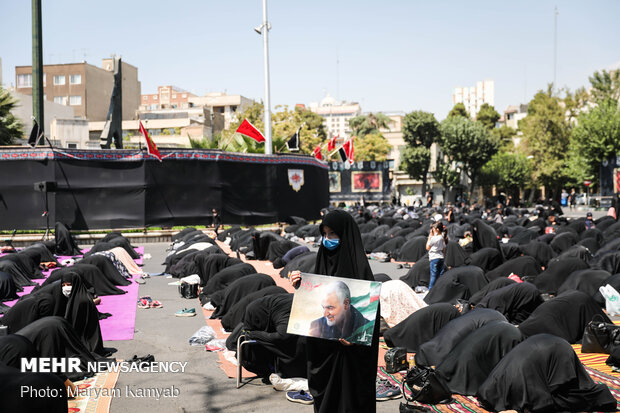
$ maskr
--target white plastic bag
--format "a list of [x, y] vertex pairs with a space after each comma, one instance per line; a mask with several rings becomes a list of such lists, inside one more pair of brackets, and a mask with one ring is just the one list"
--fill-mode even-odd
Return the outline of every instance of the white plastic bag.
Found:
[[210, 341], [216, 338], [216, 333], [211, 327], [207, 326], [202, 326], [189, 340], [189, 344], [193, 346], [204, 346]]
[[606, 303], [606, 308], [607, 314], [613, 316], [620, 315], [620, 293], [611, 286], [612, 285], [607, 284], [607, 285], [599, 287], [599, 291], [605, 299]]
[[291, 378], [285, 379], [274, 373], [273, 373], [268, 377], [275, 390], [280, 391], [299, 391], [303, 390], [307, 392], [309, 391], [308, 386], [308, 380], [304, 378]]

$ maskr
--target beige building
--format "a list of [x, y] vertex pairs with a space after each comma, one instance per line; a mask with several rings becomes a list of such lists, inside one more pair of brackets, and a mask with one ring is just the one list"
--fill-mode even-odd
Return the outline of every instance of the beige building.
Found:
[[456, 87], [453, 94], [452, 102], [453, 106], [458, 103], [463, 103], [466, 109], [472, 118], [474, 118], [484, 103], [494, 106], [494, 80], [485, 80], [483, 81], [477, 81], [476, 86], [468, 87]]
[[362, 115], [360, 104], [356, 102], [347, 103], [338, 101], [328, 94], [320, 103], [313, 102], [308, 105], [308, 109], [324, 118], [323, 124], [328, 137], [340, 136], [343, 140], [349, 138], [352, 132], [349, 125], [349, 120], [354, 117]]
[[[102, 59], [102, 68], [84, 62], [79, 63], [48, 65], [43, 65], [43, 72], [44, 100], [72, 107], [76, 116], [91, 121], [105, 121], [108, 113], [114, 82], [114, 58]], [[140, 103], [141, 86], [138, 80], [138, 71], [136, 67], [122, 61], [122, 95], [123, 119], [135, 119]], [[16, 91], [21, 94], [32, 95], [32, 66], [16, 66]]]
[[[410, 178], [407, 173], [400, 170], [401, 154], [407, 144], [404, 140], [402, 129], [404, 114], [388, 114], [390, 121], [388, 128], [380, 130], [392, 148], [387, 158], [394, 161], [390, 166], [393, 190], [397, 193], [402, 204], [407, 205], [412, 205], [417, 199], [424, 200], [424, 194], [422, 192], [422, 181]], [[441, 200], [442, 189], [441, 185], [435, 182], [430, 172], [435, 171], [438, 150], [438, 146], [434, 143], [431, 147], [431, 161], [429, 171], [429, 177], [427, 181], [428, 190], [434, 192], [436, 203]]]
[[[11, 95], [16, 99], [18, 103], [12, 113], [19, 119], [21, 120], [24, 126], [23, 130], [25, 139], [28, 139], [33, 125], [32, 117], [33, 113], [32, 95], [23, 94], [10, 90]], [[50, 135], [51, 125], [54, 119], [72, 119], [76, 116], [73, 107], [54, 103], [53, 101], [45, 100], [44, 103], [44, 130], [45, 134], [49, 139]]]
[[207, 108], [211, 113], [223, 116], [224, 122], [224, 129], [228, 129], [231, 123], [235, 121], [237, 113], [244, 111], [247, 107], [251, 106], [254, 102], [253, 100], [240, 95], [227, 95], [226, 93], [218, 92], [212, 92], [202, 96], [190, 96], [189, 101], [190, 107], [196, 107]]

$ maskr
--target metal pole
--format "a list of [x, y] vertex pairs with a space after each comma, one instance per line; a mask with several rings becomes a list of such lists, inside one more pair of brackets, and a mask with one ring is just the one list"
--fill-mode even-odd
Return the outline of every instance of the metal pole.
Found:
[[265, 134], [265, 154], [271, 155], [272, 153], [271, 118], [270, 97], [270, 87], [269, 64], [268, 41], [268, 34], [270, 27], [267, 17], [267, 0], [263, 0], [263, 19], [262, 30], [264, 49], [264, 71], [265, 93], [264, 112]]
[[557, 6], [555, 6], [554, 15], [554, 51], [553, 74], [553, 89], [557, 90], [557, 77], [556, 79], [557, 73], [557, 17], [559, 13], [558, 10]]
[[42, 136], [44, 131], [44, 112], [43, 89], [42, 37], [41, 0], [32, 0], [32, 91], [33, 115], [39, 126]]

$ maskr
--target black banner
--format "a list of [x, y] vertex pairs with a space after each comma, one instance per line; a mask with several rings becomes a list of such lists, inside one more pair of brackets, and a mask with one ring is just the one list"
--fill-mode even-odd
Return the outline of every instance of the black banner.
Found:
[[[281, 221], [292, 215], [312, 219], [319, 219], [319, 210], [329, 204], [327, 165], [309, 156], [281, 155], [240, 154], [208, 150], [160, 149], [164, 161], [160, 163], [145, 152], [133, 150], [55, 150], [37, 149], [0, 150], [0, 173], [3, 178], [0, 182], [0, 229], [45, 229], [45, 196], [49, 206], [50, 222], [62, 221], [74, 230], [184, 225], [202, 225], [211, 223], [211, 208], [218, 208], [225, 224], [254, 225]], [[54, 192], [35, 191], [34, 182], [51, 182]]]
[[362, 197], [367, 201], [389, 201], [391, 194], [391, 181], [389, 177], [389, 162], [369, 161], [351, 163], [347, 162], [329, 162], [329, 182], [330, 202], [349, 201], [360, 201]]

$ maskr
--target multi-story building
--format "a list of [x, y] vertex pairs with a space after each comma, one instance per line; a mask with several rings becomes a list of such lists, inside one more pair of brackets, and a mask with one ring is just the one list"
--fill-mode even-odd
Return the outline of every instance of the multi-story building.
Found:
[[186, 109], [190, 107], [190, 97], [195, 97], [195, 95], [187, 91], [174, 86], [158, 86], [158, 92], [154, 94], [143, 94], [141, 97], [140, 111], [167, 109]]
[[[114, 58], [102, 59], [102, 68], [91, 65], [85, 62], [79, 63], [43, 65], [43, 73], [44, 100], [72, 107], [76, 117], [86, 118], [90, 121], [105, 121], [108, 113], [114, 82]], [[135, 119], [140, 102], [141, 85], [138, 79], [138, 68], [122, 61], [122, 97], [123, 119]], [[27, 95], [32, 95], [32, 66], [16, 66], [16, 92]]]
[[518, 129], [518, 122], [527, 116], [528, 104], [521, 104], [519, 105], [509, 105], [505, 111], [503, 115], [498, 122], [500, 125], [504, 125], [510, 127], [514, 129]]
[[190, 107], [202, 107], [206, 108], [214, 114], [222, 115], [224, 119], [224, 129], [228, 129], [231, 123], [235, 121], [237, 113], [241, 112], [254, 103], [253, 100], [240, 95], [227, 95], [226, 93], [218, 92], [206, 93], [204, 96], [190, 96], [189, 101]]
[[312, 102], [307, 107], [313, 112], [323, 117], [323, 123], [328, 137], [339, 136], [344, 139], [350, 137], [352, 132], [349, 125], [349, 120], [354, 117], [362, 115], [360, 104], [356, 102], [347, 103], [338, 101], [328, 94], [320, 103]]
[[468, 87], [456, 87], [453, 94], [453, 100], [452, 104], [463, 103], [472, 118], [474, 118], [484, 103], [494, 106], [494, 80], [485, 80], [483, 81], [477, 81], [476, 86]]

